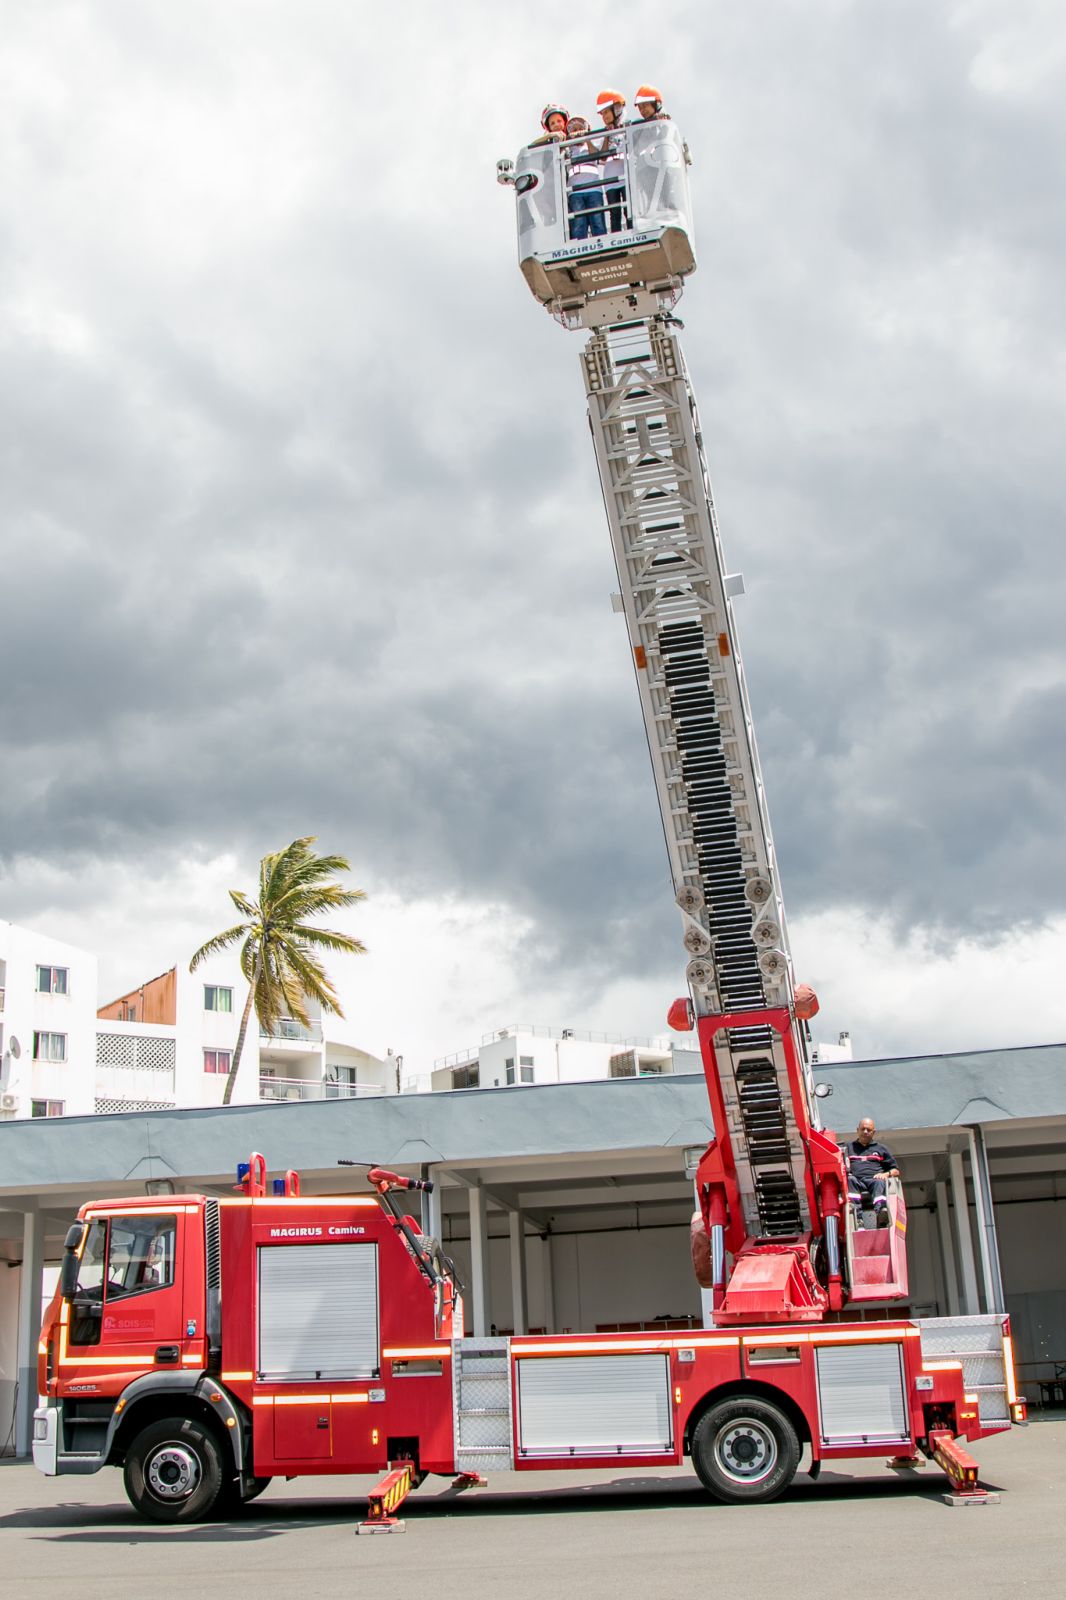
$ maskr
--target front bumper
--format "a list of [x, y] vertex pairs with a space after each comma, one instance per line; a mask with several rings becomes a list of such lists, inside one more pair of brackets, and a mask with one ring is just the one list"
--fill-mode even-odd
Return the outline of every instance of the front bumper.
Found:
[[57, 1475], [58, 1435], [59, 1429], [59, 1412], [57, 1406], [45, 1405], [34, 1411], [32, 1453], [35, 1467], [50, 1476]]

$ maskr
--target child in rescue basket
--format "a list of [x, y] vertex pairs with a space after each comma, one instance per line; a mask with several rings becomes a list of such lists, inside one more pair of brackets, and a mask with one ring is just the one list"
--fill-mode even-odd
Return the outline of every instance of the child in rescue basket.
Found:
[[606, 199], [609, 210], [611, 233], [621, 232], [626, 223], [624, 174], [624, 138], [621, 132], [626, 102], [624, 97], [618, 90], [608, 89], [597, 96], [597, 107], [609, 135], [600, 147], [605, 157], [602, 173], [606, 188]]
[[[589, 141], [570, 145], [564, 155], [567, 166], [568, 209], [570, 224], [570, 239], [575, 240], [605, 235], [607, 228], [602, 183], [602, 159], [599, 146]], [[590, 132], [590, 126], [586, 118], [575, 116], [569, 119], [566, 128], [568, 140]]]
[[569, 114], [566, 109], [550, 102], [543, 110], [541, 116], [541, 125], [544, 130], [543, 135], [529, 142], [531, 148], [563, 140], [566, 136], [566, 130]]

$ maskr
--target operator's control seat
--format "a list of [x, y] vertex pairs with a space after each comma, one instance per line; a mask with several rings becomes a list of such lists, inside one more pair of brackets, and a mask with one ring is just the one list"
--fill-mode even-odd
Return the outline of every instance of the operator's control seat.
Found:
[[850, 1302], [906, 1299], [909, 1291], [905, 1243], [906, 1231], [906, 1211], [901, 1180], [897, 1177], [888, 1177], [885, 1184], [890, 1225], [881, 1229], [875, 1226], [872, 1212], [864, 1213], [872, 1225], [858, 1228], [851, 1206], [846, 1207], [846, 1248]]

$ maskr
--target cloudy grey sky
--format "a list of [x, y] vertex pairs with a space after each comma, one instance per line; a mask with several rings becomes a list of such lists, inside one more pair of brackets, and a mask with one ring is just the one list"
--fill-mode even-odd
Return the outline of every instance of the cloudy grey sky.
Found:
[[531, 137], [546, 98], [589, 109], [602, 85], [659, 81], [693, 148], [700, 266], [682, 309], [729, 562], [748, 580], [738, 617], [799, 968], [823, 993], [825, 1032], [851, 1026], [862, 1055], [1062, 1037], [1066, 656], [1062, 645], [1066, 15], [1041, 0], [760, 0], [752, 6], [608, 3], [375, 7], [349, 0], [7, 4], [0, 81], [0, 336], [3, 340], [0, 914], [98, 950], [115, 992], [179, 958], [226, 919], [225, 887], [248, 881], [259, 855], [306, 831], [347, 856], [371, 899], [356, 920], [372, 955], [337, 975], [370, 1048], [405, 1048], [420, 1065], [514, 1019], [657, 1033], [684, 963], [622, 622], [610, 612], [611, 554], [583, 411], [578, 336], [564, 333], [532, 301], [515, 267], [511, 200], [494, 182], [494, 161]]

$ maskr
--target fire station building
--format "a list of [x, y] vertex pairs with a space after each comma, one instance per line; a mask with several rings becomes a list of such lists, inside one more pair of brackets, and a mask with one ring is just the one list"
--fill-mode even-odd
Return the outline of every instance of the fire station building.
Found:
[[[297, 1168], [305, 1194], [345, 1193], [354, 1175], [335, 1164], [342, 1157], [434, 1179], [435, 1191], [424, 1198], [423, 1227], [440, 1237], [466, 1283], [468, 1332], [605, 1331], [702, 1325], [703, 1307], [691, 1268], [688, 1237], [694, 1163], [711, 1137], [708, 1101], [698, 1056], [678, 1053], [670, 1075], [324, 1102], [293, 1102], [0, 1124], [0, 1452], [26, 1452], [36, 1394], [36, 1353], [42, 1300], [75, 1209], [85, 1200], [129, 1195], [232, 1191], [237, 1162], [261, 1150], [271, 1173]], [[869, 1115], [902, 1169], [906, 1196], [912, 1313], [920, 1316], [1007, 1310], [1012, 1317], [1021, 1386], [1032, 1404], [1063, 1402], [1066, 1377], [1066, 1044], [822, 1066], [816, 1072], [833, 1096], [820, 1102], [824, 1122], [844, 1140]]]

